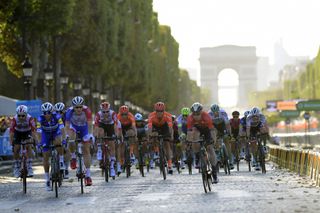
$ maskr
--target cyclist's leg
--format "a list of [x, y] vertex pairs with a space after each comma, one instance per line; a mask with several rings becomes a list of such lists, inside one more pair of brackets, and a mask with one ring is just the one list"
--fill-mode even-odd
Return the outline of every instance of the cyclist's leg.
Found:
[[60, 169], [63, 170], [65, 169], [64, 160], [64, 149], [62, 145], [62, 139], [61, 135], [57, 135], [54, 139], [53, 143], [55, 146], [58, 152], [59, 156]]
[[[187, 136], [187, 140], [192, 142], [197, 141], [199, 140], [200, 136], [200, 132], [195, 128], [193, 128], [192, 131], [188, 131]], [[199, 168], [199, 159], [200, 155], [199, 153], [200, 149], [200, 145], [197, 143], [192, 143], [192, 149], [195, 156], [194, 161], [195, 159], [195, 167], [198, 168]]]
[[50, 165], [49, 160], [50, 155], [49, 148], [49, 139], [51, 138], [47, 137], [44, 133], [42, 133], [41, 138], [41, 144], [43, 148], [43, 162], [44, 174], [45, 184], [46, 190], [50, 191], [51, 190], [50, 181], [49, 169]]
[[69, 145], [69, 150], [71, 154], [71, 169], [76, 169], [77, 165], [76, 167], [76, 143], [74, 141], [76, 138], [76, 130], [70, 126], [70, 130], [68, 130], [68, 133], [67, 133], [71, 141], [73, 142], [69, 142], [68, 147]]
[[227, 152], [229, 153], [227, 153], [228, 155], [230, 167], [232, 165], [233, 167], [233, 157], [231, 149], [231, 142], [230, 138], [225, 136], [224, 138], [224, 142], [226, 146]]
[[20, 176], [20, 170], [21, 164], [20, 155], [20, 151], [21, 147], [20, 142], [21, 141], [20, 137], [19, 137], [17, 132], [15, 132], [13, 142], [13, 156], [14, 160], [13, 171], [13, 176], [17, 178]]

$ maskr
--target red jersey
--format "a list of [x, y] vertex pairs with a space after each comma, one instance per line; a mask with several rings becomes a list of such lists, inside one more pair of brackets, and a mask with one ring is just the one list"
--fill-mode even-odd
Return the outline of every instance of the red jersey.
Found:
[[230, 122], [229, 120], [231, 128], [234, 129], [239, 129], [240, 123], [240, 119], [237, 120], [237, 121], [232, 118], [231, 120], [230, 118]]
[[151, 126], [159, 127], [163, 126], [166, 122], [171, 129], [173, 125], [172, 122], [172, 115], [170, 113], [166, 112], [164, 112], [162, 117], [160, 118], [157, 117], [156, 112], [152, 112], [149, 114], [148, 121], [148, 128], [150, 129], [153, 127]]
[[188, 116], [187, 121], [187, 127], [188, 129], [192, 129], [195, 125], [199, 125], [199, 126], [204, 128], [207, 127], [210, 129], [214, 128], [213, 127], [213, 124], [211, 118], [207, 112], [203, 111], [201, 112], [201, 116], [200, 120], [196, 121], [193, 117], [192, 114]]

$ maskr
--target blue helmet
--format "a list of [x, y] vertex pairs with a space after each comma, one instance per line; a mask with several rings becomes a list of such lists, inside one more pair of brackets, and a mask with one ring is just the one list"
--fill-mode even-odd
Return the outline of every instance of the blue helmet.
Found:
[[143, 120], [143, 116], [139, 113], [136, 113], [135, 116], [135, 120], [138, 121], [142, 121]]

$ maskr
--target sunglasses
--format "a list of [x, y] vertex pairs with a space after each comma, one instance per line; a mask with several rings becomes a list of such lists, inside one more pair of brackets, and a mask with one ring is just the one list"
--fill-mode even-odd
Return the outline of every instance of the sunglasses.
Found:
[[77, 106], [74, 108], [78, 109], [82, 109], [82, 106]]
[[109, 111], [102, 111], [103, 114], [109, 113]]
[[52, 113], [49, 111], [45, 112], [42, 113], [45, 115], [50, 115]]
[[199, 112], [194, 112], [193, 115], [198, 116], [202, 113]]
[[156, 110], [156, 112], [161, 113], [165, 111], [162, 110]]
[[123, 113], [120, 115], [125, 116], [129, 115], [127, 114], [129, 113]]
[[27, 116], [24, 115], [18, 115], [19, 118], [23, 118]]

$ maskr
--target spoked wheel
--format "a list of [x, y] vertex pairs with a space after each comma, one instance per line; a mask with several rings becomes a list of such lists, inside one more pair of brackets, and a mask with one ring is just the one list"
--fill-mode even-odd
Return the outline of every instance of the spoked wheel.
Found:
[[23, 184], [23, 191], [25, 195], [27, 191], [27, 169], [26, 164], [25, 162], [21, 163], [24, 165], [22, 165], [21, 176]]
[[263, 174], [267, 173], [266, 172], [265, 161], [265, 157], [263, 148], [261, 145], [260, 150], [260, 157], [259, 155], [260, 159], [261, 169]]
[[227, 151], [225, 146], [223, 146], [223, 162], [224, 166], [225, 174], [229, 174], [230, 176], [230, 167], [228, 157]]
[[160, 153], [160, 172], [162, 173], [164, 181], [165, 179], [166, 181], [166, 175], [165, 162], [163, 150], [161, 150]]
[[208, 193], [206, 192], [211, 191], [211, 185], [210, 187], [211, 181], [210, 183], [211, 179], [210, 175], [208, 175], [205, 163], [204, 162], [202, 158], [201, 162], [201, 166], [202, 180], [205, 193]]
[[103, 168], [104, 166], [104, 170], [105, 182], [108, 182], [109, 178], [109, 167], [107, 162], [105, 162]]
[[80, 180], [81, 194], [85, 193], [84, 192], [84, 188], [83, 190], [84, 186], [84, 182], [83, 184], [84, 180], [84, 177], [82, 165], [82, 161], [80, 157], [79, 159], [79, 171], [77, 172], [81, 173], [77, 175], [79, 175], [78, 180], [79, 182]]

